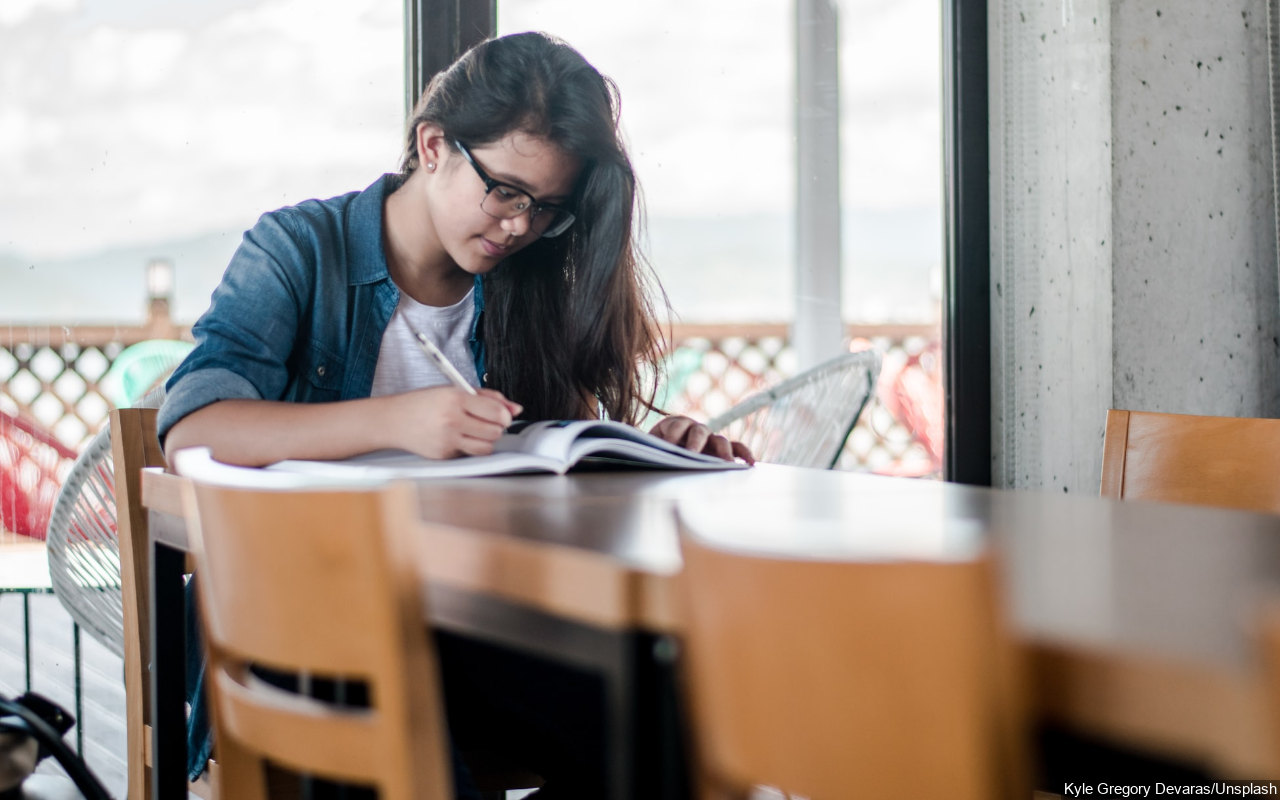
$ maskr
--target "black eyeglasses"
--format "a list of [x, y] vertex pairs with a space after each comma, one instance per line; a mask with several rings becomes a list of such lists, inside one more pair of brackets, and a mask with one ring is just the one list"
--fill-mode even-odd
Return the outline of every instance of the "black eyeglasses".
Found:
[[456, 139], [452, 142], [484, 183], [486, 192], [480, 208], [495, 219], [511, 219], [528, 212], [530, 228], [542, 237], [551, 238], [561, 234], [571, 226], [576, 216], [566, 208], [538, 201], [525, 191], [493, 179], [479, 166], [466, 146]]

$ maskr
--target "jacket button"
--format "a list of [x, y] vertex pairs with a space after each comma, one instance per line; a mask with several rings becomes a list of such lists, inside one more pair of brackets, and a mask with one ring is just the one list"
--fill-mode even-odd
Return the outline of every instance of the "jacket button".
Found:
[[316, 372], [318, 376], [323, 377], [326, 373], [326, 366], [322, 365], [316, 368]]

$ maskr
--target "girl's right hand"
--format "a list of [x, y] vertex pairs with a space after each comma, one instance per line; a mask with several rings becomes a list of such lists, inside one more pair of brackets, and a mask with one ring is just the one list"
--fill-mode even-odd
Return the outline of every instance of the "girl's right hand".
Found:
[[411, 451], [428, 458], [442, 459], [468, 455], [485, 455], [492, 452], [494, 444], [521, 411], [522, 406], [505, 398], [500, 392], [490, 389], [479, 389], [474, 396], [454, 386], [440, 386], [405, 393], [397, 396], [396, 422], [393, 427], [398, 433], [394, 447]]

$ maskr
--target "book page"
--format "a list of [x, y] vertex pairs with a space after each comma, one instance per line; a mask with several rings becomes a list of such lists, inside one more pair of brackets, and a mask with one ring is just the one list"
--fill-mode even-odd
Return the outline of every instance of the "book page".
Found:
[[437, 460], [429, 459], [402, 450], [383, 450], [335, 461], [285, 460], [272, 465], [266, 469], [290, 472], [328, 479], [358, 482], [397, 479], [468, 477], [535, 472], [563, 474], [585, 459], [617, 466], [704, 470], [743, 469], [748, 465], [693, 452], [619, 422], [606, 420], [555, 420], [521, 424], [519, 429], [505, 434], [495, 443], [495, 451], [489, 455]]
[[494, 449], [503, 452], [517, 451], [541, 456], [571, 465], [591, 456], [607, 457], [611, 460], [639, 465], [686, 469], [727, 469], [742, 468], [747, 465], [694, 452], [620, 422], [607, 420], [566, 420], [529, 423], [516, 433], [504, 435]]
[[560, 473], [567, 467], [563, 463], [534, 454], [515, 452], [497, 452], [484, 456], [466, 456], [457, 458], [434, 460], [401, 450], [381, 450], [345, 459], [328, 461], [308, 460], [287, 460], [271, 465], [266, 469], [337, 479], [357, 481], [382, 481], [403, 478], [433, 478], [466, 477], [519, 473], [523, 472]]

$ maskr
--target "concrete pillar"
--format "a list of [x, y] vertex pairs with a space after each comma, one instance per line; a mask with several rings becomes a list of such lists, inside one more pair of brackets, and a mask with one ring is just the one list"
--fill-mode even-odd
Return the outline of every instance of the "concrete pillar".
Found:
[[1272, 192], [1264, 0], [1124, 0], [995, 0], [991, 17], [992, 251], [994, 475], [995, 485], [1097, 493], [1107, 407], [1237, 416], [1275, 416], [1280, 410], [1280, 389], [1276, 385], [1280, 329]]
[[1261, 0], [1219, 0], [1215, 2], [1130, 0], [1115, 4], [1113, 58], [1115, 198], [1114, 337], [1115, 405], [1124, 408], [1237, 416], [1274, 416], [1280, 409], [1277, 375], [1277, 302], [1265, 3]]

